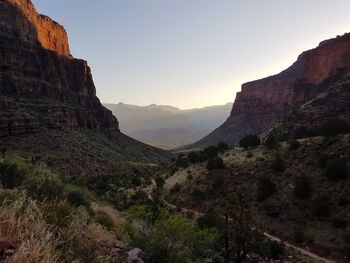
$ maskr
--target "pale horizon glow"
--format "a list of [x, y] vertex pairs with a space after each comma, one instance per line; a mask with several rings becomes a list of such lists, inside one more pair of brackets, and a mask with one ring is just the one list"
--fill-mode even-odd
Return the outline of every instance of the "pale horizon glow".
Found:
[[350, 31], [350, 1], [346, 0], [296, 0], [292, 1], [260, 0], [239, 1], [225, 0], [168, 0], [103, 0], [103, 4], [92, 0], [33, 0], [38, 12], [49, 16], [64, 26], [68, 32], [71, 51], [74, 57], [87, 60], [92, 70], [98, 96], [103, 103], [120, 103], [139, 105], [169, 105], [184, 109], [200, 108], [205, 106], [222, 105], [234, 101], [236, 92], [240, 91], [242, 83], [276, 74], [290, 66], [301, 52], [315, 47], [322, 41]]

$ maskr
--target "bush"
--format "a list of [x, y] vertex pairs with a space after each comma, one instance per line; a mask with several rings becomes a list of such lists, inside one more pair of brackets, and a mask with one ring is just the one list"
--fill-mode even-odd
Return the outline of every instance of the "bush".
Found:
[[219, 157], [213, 157], [215, 158], [210, 158], [207, 163], [207, 166], [206, 166], [208, 170], [221, 169], [225, 168], [224, 167], [224, 164], [223, 159], [222, 159]]
[[330, 120], [320, 127], [318, 131], [319, 135], [327, 137], [332, 137], [337, 135], [340, 134], [350, 133], [350, 124], [343, 120], [335, 119], [334, 120]]
[[105, 227], [109, 230], [110, 230], [114, 229], [115, 225], [112, 217], [108, 214], [102, 211], [97, 211], [94, 217], [94, 221]]
[[329, 202], [329, 198], [328, 198], [324, 196], [322, 197], [320, 197], [314, 200], [313, 200], [312, 204], [313, 214], [317, 217], [327, 217], [330, 215]]
[[272, 164], [272, 167], [273, 171], [278, 172], [283, 172], [285, 169], [285, 165], [283, 161], [280, 156], [281, 155], [277, 155], [274, 160]]
[[339, 229], [346, 229], [348, 225], [348, 221], [346, 219], [340, 218], [333, 218], [331, 221], [332, 224], [334, 228]]
[[260, 138], [256, 135], [247, 135], [241, 139], [239, 143], [239, 146], [246, 149], [250, 147], [255, 147], [261, 144]]
[[66, 197], [69, 203], [77, 207], [81, 206], [90, 207], [90, 202], [89, 200], [83, 192], [79, 188], [75, 187], [68, 187], [66, 190]]
[[194, 163], [203, 162], [208, 159], [207, 155], [204, 154], [200, 152], [193, 152], [189, 153], [187, 157], [190, 163]]
[[63, 197], [64, 186], [62, 182], [58, 176], [54, 174], [47, 170], [37, 169], [33, 173], [29, 178], [25, 180], [22, 187], [26, 190], [29, 195], [36, 199], [43, 200], [47, 199], [48, 200], [52, 200], [59, 199]]
[[309, 178], [305, 176], [300, 176], [295, 179], [295, 184], [294, 193], [295, 197], [300, 198], [298, 199], [306, 200], [310, 198], [311, 198], [312, 192], [313, 191], [312, 189], [311, 182]]
[[223, 142], [219, 142], [217, 146], [217, 150], [220, 152], [224, 152], [228, 150], [229, 148], [227, 144]]
[[329, 161], [326, 167], [326, 175], [328, 179], [333, 180], [340, 180], [348, 178], [349, 174], [348, 169], [345, 163], [341, 161]]
[[218, 149], [214, 146], [210, 146], [206, 148], [203, 151], [203, 153], [207, 155], [209, 158], [213, 158], [217, 156], [218, 152]]
[[266, 199], [272, 195], [276, 192], [276, 185], [272, 182], [270, 178], [266, 176], [262, 176], [264, 177], [260, 177], [258, 183], [258, 188], [257, 193], [258, 191], [257, 199], [258, 201], [262, 201]]
[[13, 159], [11, 160], [7, 160], [3, 162], [0, 163], [0, 181], [4, 187], [9, 188], [13, 188], [21, 185], [22, 183], [30, 173], [31, 169], [31, 167], [23, 161], [21, 160]]

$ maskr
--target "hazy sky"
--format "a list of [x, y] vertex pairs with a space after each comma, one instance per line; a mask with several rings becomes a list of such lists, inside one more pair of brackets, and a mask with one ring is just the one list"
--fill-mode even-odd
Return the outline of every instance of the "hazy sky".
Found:
[[98, 95], [103, 102], [117, 103], [121, 102], [140, 105], [157, 104], [167, 104], [184, 108], [190, 108], [232, 102], [242, 83], [277, 73], [294, 62], [301, 51], [315, 47], [322, 40], [350, 31], [350, 0], [99, 0], [33, 0], [39, 12], [50, 16], [65, 26], [69, 34], [71, 50], [74, 56], [88, 61], [92, 69]]

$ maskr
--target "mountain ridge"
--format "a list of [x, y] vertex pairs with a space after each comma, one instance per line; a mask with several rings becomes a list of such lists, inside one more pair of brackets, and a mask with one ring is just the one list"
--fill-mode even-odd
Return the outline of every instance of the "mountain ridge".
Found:
[[295, 63], [287, 69], [277, 74], [261, 79], [249, 82], [242, 85], [242, 90], [238, 92], [228, 120], [214, 131], [195, 143], [187, 146], [184, 148], [202, 148], [217, 143], [222, 140], [230, 145], [236, 145], [243, 136], [247, 134], [260, 134], [270, 128], [276, 123], [284, 118], [291, 112], [308, 101], [314, 98], [330, 85], [334, 83], [340, 78], [350, 71], [350, 33], [331, 39], [322, 41], [318, 47], [304, 52], [300, 55]]

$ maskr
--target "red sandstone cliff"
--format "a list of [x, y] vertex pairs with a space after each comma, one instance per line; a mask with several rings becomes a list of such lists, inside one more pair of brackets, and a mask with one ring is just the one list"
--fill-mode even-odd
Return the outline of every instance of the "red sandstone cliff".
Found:
[[96, 92], [90, 69], [86, 61], [75, 59], [71, 56], [66, 31], [62, 26], [45, 16], [38, 14], [30, 0], [0, 0], [0, 136], [12, 135], [36, 132], [42, 127], [60, 129], [87, 128], [113, 132], [119, 130], [117, 120], [110, 111], [103, 107], [96, 96]]
[[237, 94], [230, 116], [224, 124], [207, 136], [189, 147], [191, 148], [202, 147], [218, 143], [220, 141], [224, 141], [231, 145], [235, 145], [246, 134], [259, 134], [272, 127], [277, 121], [282, 119], [288, 115], [300, 106], [318, 95], [328, 87], [350, 71], [350, 33], [336, 38], [324, 41], [316, 48], [305, 52], [301, 54], [293, 65], [284, 71], [276, 75], [259, 80], [250, 82], [242, 85], [242, 91]]

